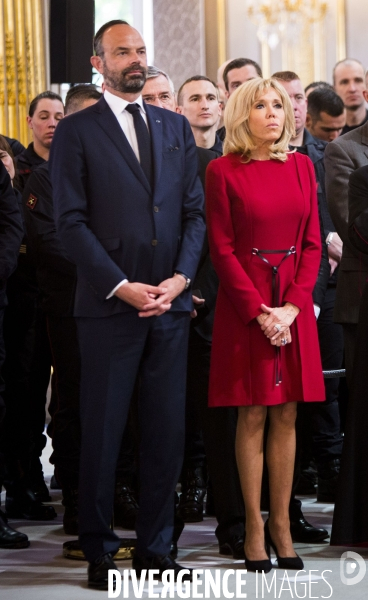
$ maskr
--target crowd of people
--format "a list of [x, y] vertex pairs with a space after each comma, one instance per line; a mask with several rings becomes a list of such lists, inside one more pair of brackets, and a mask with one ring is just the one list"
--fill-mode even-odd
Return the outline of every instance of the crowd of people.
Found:
[[[168, 74], [153, 65], [147, 67], [145, 45], [139, 33], [123, 21], [110, 21], [95, 34], [92, 64], [103, 77], [102, 92], [93, 84], [72, 85], [63, 104], [61, 96], [46, 90], [31, 102], [27, 119], [34, 140], [26, 149], [16, 140], [0, 136], [1, 393], [0, 486], [6, 489], [5, 512], [0, 512], [0, 548], [24, 548], [30, 544], [26, 535], [13, 529], [7, 519], [53, 520], [56, 516], [42, 470], [46, 398], [52, 371], [48, 434], [52, 441], [53, 489], [62, 489], [65, 534], [77, 535], [88, 563], [88, 586], [107, 590], [107, 575], [120, 542], [109, 523], [137, 531], [133, 565], [139, 575], [143, 569], [183, 570], [176, 561], [180, 535], [186, 523], [202, 521], [204, 513], [216, 516], [219, 553], [244, 560], [248, 571], [271, 571], [270, 548], [274, 548], [280, 569], [304, 568], [292, 542], [316, 543], [328, 539], [328, 531], [305, 521], [298, 493], [315, 494], [319, 502], [337, 503], [330, 542], [338, 545], [368, 542], [368, 525], [362, 490], [367, 490], [365, 458], [367, 409], [364, 405], [367, 329], [365, 284], [368, 273], [368, 93], [363, 65], [356, 59], [344, 59], [334, 67], [333, 84], [313, 82], [304, 89], [298, 74], [283, 70], [264, 80], [260, 66], [248, 57], [230, 60], [219, 68], [217, 84], [203, 75], [193, 75], [176, 90]], [[323, 380], [323, 370], [345, 369], [348, 392], [338, 377]], [[260, 509], [270, 512], [265, 525]]]

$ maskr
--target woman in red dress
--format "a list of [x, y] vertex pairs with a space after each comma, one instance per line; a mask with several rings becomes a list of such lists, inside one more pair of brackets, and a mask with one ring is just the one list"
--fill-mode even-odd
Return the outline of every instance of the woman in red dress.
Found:
[[[208, 233], [212, 259], [220, 280], [213, 335], [209, 398], [210, 406], [239, 406], [236, 452], [246, 511], [246, 566], [248, 570], [270, 570], [269, 545], [275, 549], [279, 568], [303, 568], [303, 563], [294, 551], [290, 534], [289, 509], [295, 454], [295, 434], [296, 402], [324, 401], [324, 387], [312, 295], [321, 258], [321, 246], [314, 169], [309, 157], [287, 150], [294, 129], [293, 107], [283, 87], [276, 81], [257, 78], [243, 84], [230, 97], [225, 114], [226, 137], [223, 157], [208, 165], [206, 191]], [[260, 507], [264, 428], [267, 415], [270, 421], [266, 449], [270, 493], [270, 517], [264, 528]]]

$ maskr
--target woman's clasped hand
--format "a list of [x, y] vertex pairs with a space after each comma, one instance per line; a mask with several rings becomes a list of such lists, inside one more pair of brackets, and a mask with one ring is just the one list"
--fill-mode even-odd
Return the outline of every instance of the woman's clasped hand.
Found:
[[291, 325], [300, 311], [298, 307], [290, 303], [286, 303], [283, 307], [269, 307], [264, 304], [261, 305], [261, 309], [265, 311], [256, 318], [263, 332], [270, 340], [271, 345], [280, 346], [285, 345], [291, 342], [292, 338], [290, 330]]

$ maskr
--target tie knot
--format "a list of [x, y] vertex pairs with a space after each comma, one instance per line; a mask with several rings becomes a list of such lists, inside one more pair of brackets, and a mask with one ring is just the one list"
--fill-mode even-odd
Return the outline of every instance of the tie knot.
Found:
[[134, 113], [140, 112], [140, 108], [138, 104], [136, 103], [132, 103], [134, 104], [128, 104], [125, 109], [127, 111], [131, 114], [134, 115]]

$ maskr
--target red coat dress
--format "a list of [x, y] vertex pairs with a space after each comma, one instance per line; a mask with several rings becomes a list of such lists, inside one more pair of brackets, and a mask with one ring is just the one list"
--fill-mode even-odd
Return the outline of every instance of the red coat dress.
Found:
[[[209, 394], [209, 406], [274, 405], [291, 401], [323, 401], [325, 397], [324, 385], [312, 295], [321, 259], [321, 244], [314, 169], [309, 157], [294, 152], [285, 163], [276, 160], [241, 162], [240, 155], [230, 154], [211, 162], [207, 168], [206, 199], [208, 235], [212, 260], [220, 280], [213, 334]], [[280, 305], [288, 301], [299, 307], [300, 312], [291, 327], [292, 342], [279, 350], [283, 382], [276, 386], [275, 377], [276, 350], [261, 330], [256, 318], [262, 311], [260, 307], [262, 303], [272, 307], [272, 268], [263, 262], [260, 257], [252, 253], [253, 249], [272, 250], [290, 249], [294, 245], [297, 251], [285, 259], [279, 270], [280, 294]], [[271, 265], [278, 265], [283, 254], [266, 254]]]

